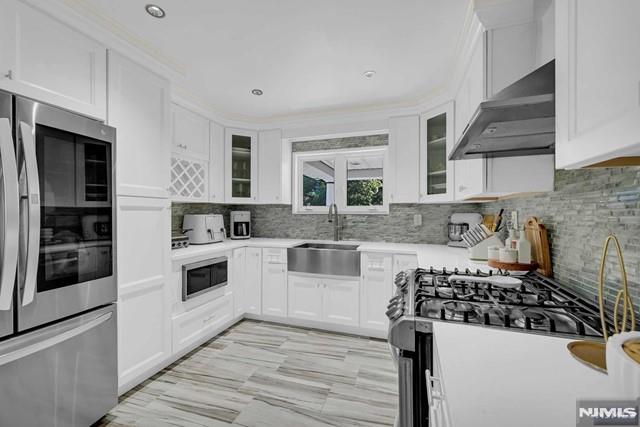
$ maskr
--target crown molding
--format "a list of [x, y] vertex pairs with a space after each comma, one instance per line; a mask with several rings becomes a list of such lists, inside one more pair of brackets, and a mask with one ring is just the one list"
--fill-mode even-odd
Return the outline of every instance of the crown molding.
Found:
[[342, 108], [327, 108], [304, 112], [263, 117], [225, 112], [196, 93], [196, 89], [189, 87], [187, 67], [178, 60], [168, 55], [148, 41], [140, 37], [84, 0], [21, 0], [105, 45], [108, 49], [113, 49], [171, 81], [172, 101], [222, 125], [254, 130], [271, 129], [292, 129], [291, 134], [299, 134], [295, 129], [311, 128], [326, 129], [330, 126], [353, 128], [357, 132], [367, 132], [367, 125], [371, 131], [386, 130], [388, 117], [420, 114], [452, 100], [456, 94], [476, 43], [484, 30], [474, 11], [474, 0], [469, 0], [463, 27], [459, 34], [450, 78], [440, 86], [420, 96], [376, 104], [347, 106]]

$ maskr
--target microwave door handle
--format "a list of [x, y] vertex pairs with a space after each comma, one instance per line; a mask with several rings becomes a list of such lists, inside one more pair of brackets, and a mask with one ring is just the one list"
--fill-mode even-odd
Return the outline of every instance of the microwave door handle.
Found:
[[0, 310], [9, 310], [11, 306], [18, 259], [19, 225], [19, 198], [17, 165], [10, 123], [7, 118], [0, 118], [0, 162], [2, 170], [2, 190], [4, 222], [2, 225], [4, 229], [4, 239], [2, 243], [2, 268], [0, 274]]
[[39, 254], [40, 222], [40, 196], [39, 181], [33, 130], [27, 123], [20, 122], [19, 127], [20, 137], [18, 138], [23, 155], [23, 160], [24, 170], [26, 174], [26, 194], [22, 194], [21, 198], [26, 201], [27, 216], [28, 220], [27, 237], [27, 249], [24, 262], [25, 264], [24, 276], [22, 285], [24, 289], [22, 297], [22, 305], [25, 306], [29, 304], [34, 300], [37, 277], [38, 258]]

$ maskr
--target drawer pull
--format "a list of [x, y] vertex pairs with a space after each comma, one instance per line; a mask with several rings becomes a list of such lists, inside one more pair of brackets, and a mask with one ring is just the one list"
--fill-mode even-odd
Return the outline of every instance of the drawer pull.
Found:
[[211, 315], [206, 317], [202, 320], [202, 323], [207, 323], [215, 318], [217, 316], [214, 314]]

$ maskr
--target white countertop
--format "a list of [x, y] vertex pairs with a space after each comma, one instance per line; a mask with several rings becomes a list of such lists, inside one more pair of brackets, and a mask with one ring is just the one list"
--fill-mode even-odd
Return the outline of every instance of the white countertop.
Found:
[[374, 252], [395, 254], [418, 255], [418, 266], [424, 268], [435, 267], [433, 268], [462, 269], [468, 268], [473, 270], [480, 269], [484, 271], [492, 270], [486, 263], [469, 260], [467, 249], [452, 247], [446, 245], [373, 242], [343, 241], [338, 242], [322, 240], [298, 239], [252, 238], [241, 240], [234, 240], [228, 239], [222, 242], [203, 245], [191, 245], [187, 248], [172, 250], [171, 255], [172, 261], [180, 261], [200, 256], [242, 247], [256, 247], [289, 248], [307, 242], [312, 242], [352, 244], [359, 244], [358, 250], [364, 252]]

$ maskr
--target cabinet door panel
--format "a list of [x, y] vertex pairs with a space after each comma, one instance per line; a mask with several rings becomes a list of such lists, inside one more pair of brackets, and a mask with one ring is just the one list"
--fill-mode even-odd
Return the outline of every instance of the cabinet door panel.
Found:
[[640, 14], [640, 2], [632, 0], [618, 0], [604, 3], [596, 0], [558, 0], [556, 6], [556, 168], [582, 167], [620, 157], [640, 155], [640, 78], [638, 72], [640, 68], [640, 57], [637, 53], [640, 34], [637, 18]]
[[246, 313], [261, 314], [262, 286], [262, 263], [261, 248], [246, 248], [246, 277], [244, 286], [245, 294]]
[[258, 185], [257, 140], [257, 136], [256, 132], [237, 129], [226, 128], [225, 131], [225, 195], [227, 203], [257, 203]]
[[322, 309], [322, 288], [321, 290], [319, 279], [289, 274], [288, 277], [288, 316], [294, 318], [309, 320], [321, 321], [323, 316]]
[[[484, 43], [481, 38], [477, 43], [467, 72], [455, 101], [455, 137], [457, 142], [478, 106], [485, 99], [484, 68]], [[470, 160], [456, 160], [455, 165], [455, 200], [463, 200], [482, 193], [485, 189], [486, 173], [486, 163], [484, 159], [474, 159]]]
[[225, 199], [225, 140], [224, 127], [216, 123], [211, 122], [210, 127], [210, 144], [209, 167], [209, 201], [213, 203], [223, 203]]
[[110, 51], [109, 60], [109, 124], [117, 128], [117, 191], [119, 195], [150, 197], [167, 197], [170, 177], [169, 108], [169, 85], [167, 81], [116, 53]]
[[241, 317], [246, 311], [247, 304], [245, 287], [246, 283], [246, 248], [238, 248], [233, 250], [232, 261], [232, 272], [231, 276], [234, 299], [234, 317]]
[[119, 387], [144, 379], [140, 376], [153, 369], [171, 354], [171, 309], [169, 301], [168, 278], [170, 230], [170, 205], [167, 199], [154, 199], [119, 197], [117, 201], [118, 213], [118, 223], [117, 234], [118, 240], [117, 257], [118, 293]]
[[277, 204], [286, 202], [285, 185], [287, 179], [290, 181], [290, 174], [287, 178], [288, 165], [290, 162], [290, 152], [288, 162], [284, 150], [281, 130], [277, 130], [261, 131], [258, 136], [258, 153], [259, 169], [258, 167], [259, 178], [258, 182], [259, 188], [259, 197], [260, 203], [271, 204]]
[[19, 1], [13, 0], [0, 0], [0, 53], [0, 88], [102, 120], [106, 119], [106, 48], [95, 41], [35, 9]]
[[267, 315], [286, 317], [287, 301], [287, 269], [286, 264], [269, 263], [265, 261], [263, 265], [262, 314]]
[[348, 326], [358, 326], [359, 322], [359, 280], [329, 279], [322, 279], [322, 285], [324, 293], [323, 302], [323, 321]]
[[408, 116], [406, 117], [393, 117], [389, 119], [389, 142], [392, 171], [393, 184], [394, 188], [391, 197], [391, 202], [396, 203], [415, 203], [419, 201], [420, 181], [419, 171], [420, 165], [420, 120], [419, 116]]
[[393, 285], [392, 255], [365, 253], [362, 257], [362, 269], [363, 273], [361, 291], [361, 299], [360, 327], [365, 328], [379, 330], [386, 330], [388, 327], [388, 320], [385, 314], [387, 305], [391, 296]]
[[426, 113], [421, 117], [420, 156], [420, 201], [424, 203], [450, 201], [454, 199], [454, 184], [455, 180], [454, 171], [455, 161], [449, 161], [448, 157], [454, 146], [453, 123], [454, 111], [452, 102]]
[[171, 104], [172, 122], [172, 145], [174, 152], [183, 155], [194, 157], [203, 160], [208, 161], [209, 153], [209, 120], [176, 104]]

